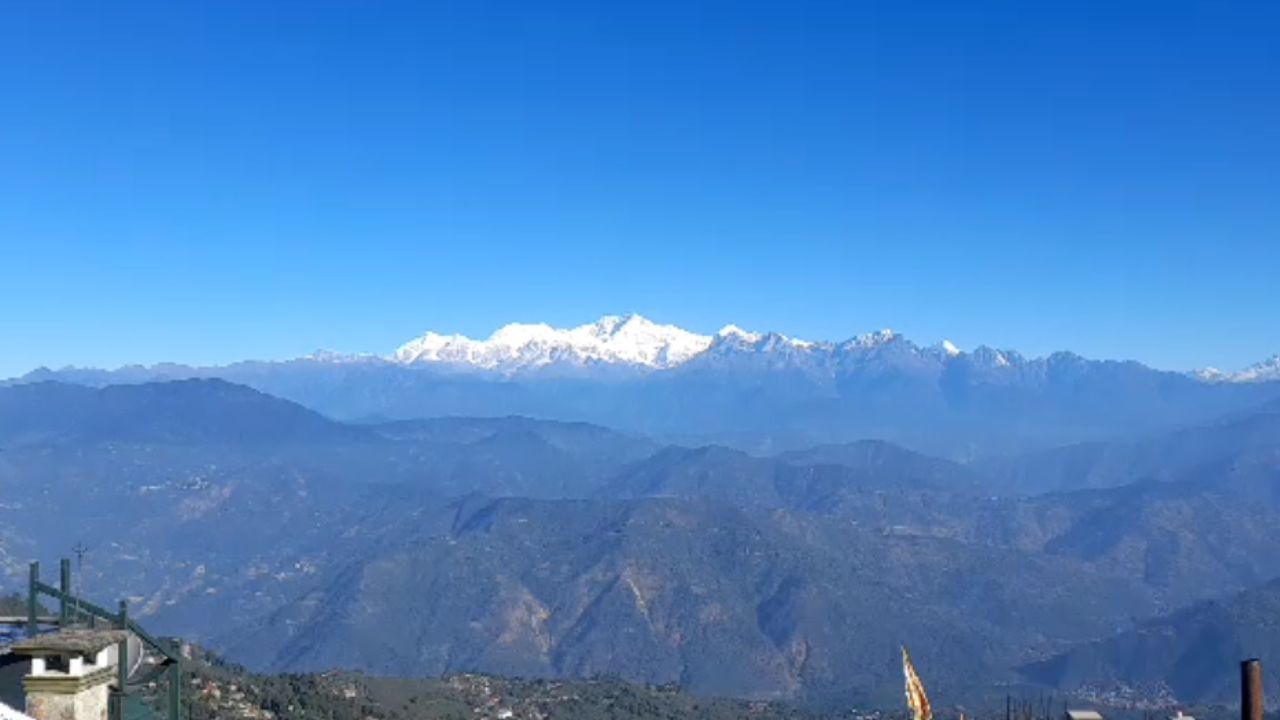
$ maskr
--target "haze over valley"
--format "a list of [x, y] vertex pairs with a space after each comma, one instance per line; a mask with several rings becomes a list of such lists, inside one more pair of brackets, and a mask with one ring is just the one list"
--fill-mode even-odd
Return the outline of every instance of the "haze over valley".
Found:
[[[336, 667], [387, 675], [433, 676], [458, 672], [575, 679], [606, 675], [644, 683], [676, 683], [696, 693], [812, 703], [888, 704], [901, 689], [895, 649], [907, 642], [940, 693], [989, 701], [1009, 686], [1156, 696], [1187, 703], [1224, 702], [1232, 697], [1231, 664], [1223, 661], [1190, 678], [1172, 665], [1133, 662], [1133, 644], [1156, 628], [1215, 622], [1211, 650], [1189, 638], [1163, 654], [1263, 654], [1277, 650], [1256, 605], [1273, 592], [1280, 563], [1280, 383], [1252, 377], [1233, 382], [1060, 353], [1042, 360], [985, 348], [922, 347], [887, 331], [840, 343], [814, 343], [736, 330], [702, 339], [632, 316], [569, 331], [506, 329], [485, 344], [430, 335], [389, 358], [326, 356], [221, 367], [38, 371], [0, 387], [0, 549], [9, 588], [20, 587], [27, 557], [52, 558], [74, 540], [92, 545], [83, 583], [94, 596], [129, 594], [145, 621], [266, 672], [318, 671]], [[1240, 608], [1208, 617], [1205, 602]]]

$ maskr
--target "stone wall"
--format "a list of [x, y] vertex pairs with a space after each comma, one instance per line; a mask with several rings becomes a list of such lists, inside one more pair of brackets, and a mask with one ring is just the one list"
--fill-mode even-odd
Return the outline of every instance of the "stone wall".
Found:
[[107, 720], [109, 696], [109, 687], [104, 684], [73, 694], [49, 693], [32, 693], [27, 696], [27, 714], [36, 720]]
[[77, 678], [46, 678], [26, 678], [26, 714], [37, 720], [107, 720], [110, 691], [110, 685], [104, 681], [89, 683]]

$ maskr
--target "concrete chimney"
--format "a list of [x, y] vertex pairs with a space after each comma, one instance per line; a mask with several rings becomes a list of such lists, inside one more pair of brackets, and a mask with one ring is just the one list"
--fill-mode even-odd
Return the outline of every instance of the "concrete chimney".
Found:
[[12, 652], [32, 657], [31, 672], [23, 680], [26, 702], [26, 713], [35, 720], [107, 720], [111, 685], [117, 676], [115, 646], [127, 638], [127, 633], [119, 630], [68, 629], [24, 639], [11, 647]]

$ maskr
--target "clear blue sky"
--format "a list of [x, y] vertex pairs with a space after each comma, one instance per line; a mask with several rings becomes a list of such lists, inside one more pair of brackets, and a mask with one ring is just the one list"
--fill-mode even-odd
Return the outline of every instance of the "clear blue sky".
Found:
[[320, 348], [383, 352], [428, 328], [482, 335], [510, 320], [584, 323], [602, 314], [635, 311], [704, 332], [729, 322], [824, 340], [891, 326], [922, 342], [986, 343], [1039, 355], [1059, 348], [1177, 368], [1244, 365], [1280, 351], [1280, 5], [1275, 1], [852, 2], [344, 2], [69, 2], [18, 0], [0, 7], [0, 376], [46, 365], [284, 358]]

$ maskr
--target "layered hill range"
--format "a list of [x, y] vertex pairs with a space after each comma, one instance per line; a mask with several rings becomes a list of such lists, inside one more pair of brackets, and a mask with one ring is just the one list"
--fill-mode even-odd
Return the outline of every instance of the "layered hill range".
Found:
[[[593, 424], [512, 417], [339, 422], [294, 403], [218, 379], [105, 386], [39, 382], [0, 388], [0, 594], [22, 588], [25, 560], [65, 555], [77, 540], [90, 546], [79, 590], [106, 603], [131, 592], [132, 611], [154, 629], [198, 640], [255, 669], [299, 671], [350, 668], [389, 676], [481, 672], [530, 677], [615, 676], [648, 683], [676, 683], [696, 693], [848, 704], [900, 705], [899, 643], [907, 642], [939, 703], [959, 702], [1024, 683], [1126, 697], [1134, 693], [1189, 702], [1229, 700], [1239, 652], [1280, 655], [1273, 611], [1280, 547], [1280, 400], [1173, 430], [960, 463], [873, 439], [753, 455], [725, 445], [682, 446]], [[1178, 388], [1226, 388], [1158, 374]]]
[[632, 316], [607, 316], [594, 323], [566, 330], [539, 324], [511, 324], [484, 340], [428, 332], [387, 356], [322, 353], [283, 362], [243, 362], [221, 367], [136, 366], [110, 371], [84, 369], [36, 370], [21, 381], [55, 380], [95, 386], [199, 377], [217, 377], [297, 402], [337, 419], [362, 421], [454, 416], [520, 416], [595, 423], [671, 442], [724, 444], [751, 451], [778, 451], [875, 437], [953, 459], [1048, 448], [1075, 442], [1132, 437], [1203, 422], [1280, 397], [1280, 356], [1235, 374], [1210, 369], [1189, 374], [1159, 371], [1134, 362], [1089, 360], [1065, 351], [1039, 359], [983, 346], [965, 353], [947, 341], [923, 347], [888, 329], [839, 342], [815, 342], [727, 327], [711, 337]]

